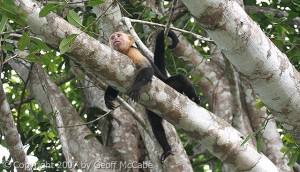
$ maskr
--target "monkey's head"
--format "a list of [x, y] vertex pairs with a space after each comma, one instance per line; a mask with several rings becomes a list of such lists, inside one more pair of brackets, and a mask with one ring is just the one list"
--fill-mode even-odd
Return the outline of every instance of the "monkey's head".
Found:
[[134, 42], [134, 38], [130, 35], [126, 34], [122, 32], [116, 32], [112, 34], [109, 39], [109, 43], [112, 48], [124, 54], [128, 54], [127, 53], [129, 49], [133, 44]]

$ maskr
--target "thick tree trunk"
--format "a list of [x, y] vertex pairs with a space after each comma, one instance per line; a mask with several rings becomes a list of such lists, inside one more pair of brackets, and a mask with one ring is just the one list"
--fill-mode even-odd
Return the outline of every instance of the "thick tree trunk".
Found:
[[2, 133], [3, 133], [9, 149], [11, 156], [12, 157], [14, 161], [13, 165], [11, 165], [5, 162], [2, 165], [6, 168], [13, 166], [19, 171], [22, 172], [32, 172], [31, 167], [26, 156], [27, 156], [24, 150], [23, 145], [12, 115], [4, 90], [3, 85], [0, 78], [0, 129]]
[[197, 0], [182, 0], [192, 14], [205, 28], [210, 37], [211, 37], [229, 60], [250, 83], [255, 91], [263, 101], [267, 107], [271, 110], [277, 120], [290, 132], [291, 132], [296, 140], [300, 144], [300, 117], [300, 90], [299, 88], [300, 76], [299, 72], [295, 69], [288, 59], [270, 40], [253, 20], [246, 14], [242, 7], [234, 1], [208, 0], [201, 1], [201, 3]]

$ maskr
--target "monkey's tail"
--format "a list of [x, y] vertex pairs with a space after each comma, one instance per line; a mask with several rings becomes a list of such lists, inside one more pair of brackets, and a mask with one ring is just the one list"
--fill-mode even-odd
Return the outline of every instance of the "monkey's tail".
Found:
[[[154, 56], [154, 62], [155, 64], [163, 75], [166, 77], [167, 77], [166, 69], [165, 56], [165, 51], [164, 30], [161, 30], [158, 34], [156, 38], [156, 42]], [[168, 35], [172, 40], [172, 44], [167, 46], [169, 47], [168, 48], [172, 49], [176, 47], [179, 42], [179, 40], [176, 34], [171, 30], [170, 30], [168, 34]]]
[[168, 35], [172, 40], [172, 44], [167, 46], [169, 47], [167, 48], [172, 49], [174, 48], [178, 45], [179, 41], [179, 40], [176, 34], [175, 35], [175, 31], [174, 33], [171, 29], [168, 34]]

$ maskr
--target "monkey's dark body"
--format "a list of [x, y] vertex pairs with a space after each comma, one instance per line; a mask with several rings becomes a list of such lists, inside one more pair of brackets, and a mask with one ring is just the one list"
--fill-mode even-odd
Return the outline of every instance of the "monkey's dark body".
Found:
[[[134, 101], [138, 100], [139, 93], [142, 87], [150, 82], [153, 74], [161, 80], [179, 92], [183, 93], [196, 103], [200, 103], [200, 98], [197, 94], [193, 85], [187, 77], [181, 74], [173, 75], [175, 76], [168, 77], [166, 72], [165, 57], [164, 33], [163, 30], [157, 35], [156, 44], [154, 56], [154, 63], [148, 59], [151, 65], [149, 66], [138, 69], [139, 70], [136, 77], [131, 89], [130, 96]], [[167, 140], [166, 136], [165, 131], [162, 124], [162, 118], [157, 115], [150, 110], [146, 109], [146, 110], [150, 124], [151, 124], [154, 135], [164, 151], [161, 157], [162, 163], [168, 156], [172, 154], [170, 145]], [[106, 106], [110, 109], [114, 109], [114, 105], [112, 101], [116, 98], [119, 92], [111, 87], [109, 85], [105, 93], [105, 100]], [[167, 47], [169, 48], [175, 48], [179, 41], [176, 35], [173, 31], [170, 31], [168, 35], [172, 40], [172, 44]]]

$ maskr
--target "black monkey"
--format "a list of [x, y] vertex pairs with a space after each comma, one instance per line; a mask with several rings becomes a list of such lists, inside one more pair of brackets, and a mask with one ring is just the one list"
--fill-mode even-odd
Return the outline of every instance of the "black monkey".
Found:
[[[197, 94], [193, 85], [187, 77], [181, 74], [173, 75], [175, 76], [168, 77], [166, 72], [165, 57], [164, 30], [163, 30], [158, 33], [156, 39], [156, 43], [154, 55], [154, 63], [150, 60], [141, 54], [136, 48], [132, 47], [132, 45], [134, 42], [133, 37], [124, 33], [120, 32], [113, 33], [110, 39], [110, 44], [112, 47], [120, 52], [125, 54], [131, 58], [138, 69], [137, 71], [137, 75], [131, 89], [130, 96], [134, 101], [138, 100], [139, 93], [142, 87], [151, 81], [153, 74], [167, 84], [179, 92], [183, 93], [196, 103], [199, 104], [201, 100]], [[157, 115], [153, 112], [147, 109], [146, 108], [147, 115], [153, 131], [154, 135], [159, 143], [163, 149], [163, 153], [161, 157], [161, 162], [163, 162], [168, 156], [172, 154], [171, 147], [167, 140], [166, 136], [165, 131], [162, 124], [162, 118]], [[105, 101], [106, 105], [109, 109], [113, 109], [116, 107], [112, 101], [117, 97], [119, 92], [108, 85], [105, 94]], [[168, 35], [172, 40], [172, 44], [167, 47], [169, 48], [175, 48], [179, 41], [177, 36], [173, 31], [169, 31]]]

